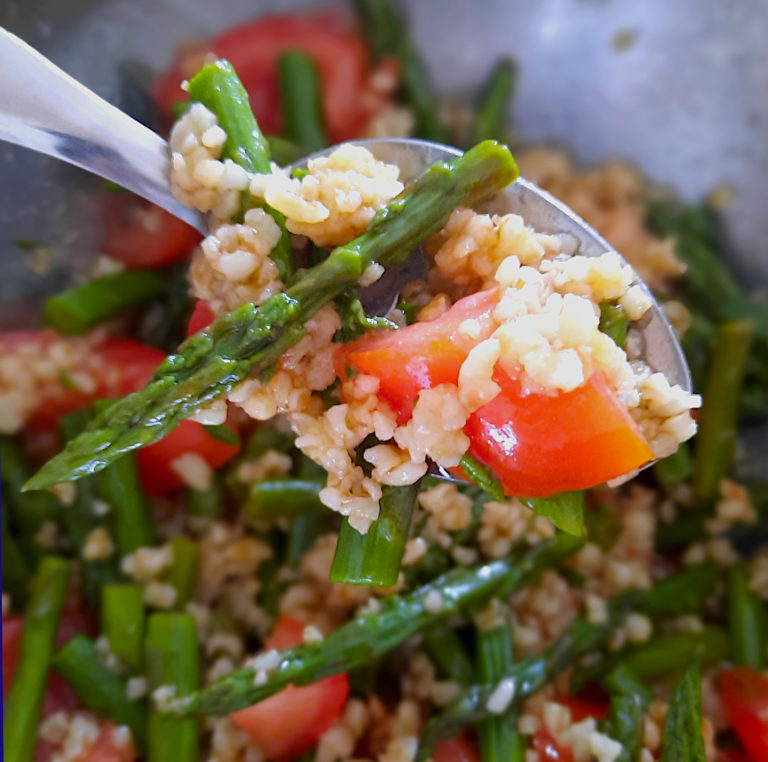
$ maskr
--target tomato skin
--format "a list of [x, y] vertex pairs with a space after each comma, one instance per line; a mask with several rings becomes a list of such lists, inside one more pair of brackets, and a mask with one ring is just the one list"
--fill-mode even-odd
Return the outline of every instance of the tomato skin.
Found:
[[718, 677], [720, 692], [727, 718], [746, 751], [756, 760], [768, 760], [768, 676], [747, 667], [738, 667], [722, 671]]
[[[346, 674], [338, 674], [302, 687], [290, 685], [278, 693], [257, 704], [231, 714], [233, 721], [250, 736], [251, 740], [268, 758], [284, 762], [298, 758], [312, 749], [321, 735], [332, 726], [343, 710], [349, 696], [349, 682]], [[293, 647], [303, 642], [303, 623], [286, 615], [282, 615], [272, 636], [266, 641], [266, 647], [282, 649]]]
[[201, 234], [186, 223], [159, 207], [135, 196], [124, 193], [109, 194], [105, 202], [104, 218], [105, 222], [105, 236], [101, 247], [106, 255], [121, 262], [129, 269], [155, 268], [187, 259], [202, 238]]
[[460, 735], [449, 739], [442, 741], [435, 746], [432, 756], [433, 762], [479, 762], [479, 755], [474, 745], [464, 735]]
[[196, 303], [188, 324], [187, 331], [187, 336], [190, 336], [208, 327], [215, 319], [215, 315], [208, 301], [199, 298]]
[[[280, 134], [281, 123], [276, 65], [280, 53], [287, 49], [299, 49], [314, 59], [319, 69], [325, 119], [331, 142], [342, 142], [358, 135], [370, 115], [360, 97], [365, 88], [370, 66], [368, 50], [357, 34], [345, 27], [337, 13], [320, 12], [270, 15], [238, 25], [213, 38], [206, 47], [218, 57], [227, 59], [233, 65], [249, 95], [250, 104], [261, 130], [268, 134]], [[172, 105], [187, 98], [179, 84], [196, 73], [175, 65], [171, 70], [157, 80], [153, 88], [153, 97], [169, 122], [173, 121]]]
[[[500, 479], [507, 494], [538, 497], [591, 487], [627, 473], [652, 460], [653, 455], [634, 421], [610, 389], [601, 374], [595, 373], [582, 385], [571, 391], [554, 394], [527, 392], [498, 365], [493, 378], [502, 390], [497, 397], [470, 416], [463, 430], [470, 440], [469, 454], [489, 467]], [[457, 302], [447, 313], [428, 323], [418, 323], [389, 333], [364, 337], [344, 347], [336, 365], [341, 374], [348, 365], [360, 372], [376, 376], [380, 379], [379, 395], [393, 407], [401, 424], [409, 418], [419, 391], [443, 383], [456, 383], [461, 365], [472, 347], [492, 333], [495, 327], [492, 316], [500, 291], [492, 290], [478, 293]], [[469, 317], [479, 322], [477, 334], [470, 340], [458, 328]]]
[[[184, 482], [172, 467], [172, 463], [180, 456], [187, 453], [199, 454], [211, 468], [216, 469], [236, 455], [241, 450], [240, 445], [231, 444], [216, 438], [206, 430], [204, 426], [196, 421], [184, 420], [178, 426], [157, 442], [141, 449], [135, 453], [143, 487], [147, 494], [157, 496], [184, 486]], [[235, 432], [234, 427], [230, 426], [230, 430]]]

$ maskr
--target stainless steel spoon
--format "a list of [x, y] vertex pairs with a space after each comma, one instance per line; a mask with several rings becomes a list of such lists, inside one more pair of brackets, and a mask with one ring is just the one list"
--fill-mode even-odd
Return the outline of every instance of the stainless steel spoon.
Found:
[[[50, 155], [113, 181], [160, 206], [205, 233], [205, 222], [201, 215], [176, 201], [170, 193], [168, 145], [162, 138], [83, 86], [17, 37], [0, 28], [0, 68], [6, 75], [0, 79], [0, 138]], [[578, 242], [578, 253], [591, 257], [614, 250], [606, 240], [565, 205], [527, 180], [521, 178], [486, 205], [495, 212], [513, 212], [521, 215], [527, 223], [540, 232], [568, 234]], [[663, 372], [671, 384], [678, 384], [689, 393], [693, 388], [682, 348], [656, 299], [640, 324], [642, 346], [641, 355], [653, 370]], [[356, 142], [369, 148], [378, 159], [399, 165], [405, 183], [414, 178], [435, 161], [452, 159], [461, 153], [458, 149], [416, 139], [381, 139]], [[369, 298], [386, 305], [392, 304], [401, 283], [387, 280], [387, 290], [370, 292]], [[650, 289], [638, 280], [652, 299]], [[306, 157], [294, 166], [307, 163]], [[329, 153], [330, 148], [313, 156]]]

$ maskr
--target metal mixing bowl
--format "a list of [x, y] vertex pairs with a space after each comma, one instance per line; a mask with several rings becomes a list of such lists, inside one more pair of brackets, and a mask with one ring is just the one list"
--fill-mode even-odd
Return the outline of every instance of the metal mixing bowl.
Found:
[[[509, 54], [519, 63], [519, 85], [511, 116], [523, 140], [565, 145], [582, 165], [618, 156], [635, 162], [649, 178], [669, 186], [685, 200], [698, 200], [716, 186], [727, 186], [733, 195], [724, 212], [732, 248], [729, 255], [744, 283], [768, 285], [768, 135], [768, 4], [763, 0], [674, 0], [411, 0], [408, 4], [416, 39], [439, 91], [471, 95], [498, 57]], [[319, 3], [296, 0], [84, 0], [4, 0], [0, 5], [0, 24], [18, 34], [87, 86], [150, 125], [154, 116], [145, 91], [152, 72], [168, 66], [175, 46], [183, 40], [206, 37], [221, 29], [264, 12], [287, 11]], [[65, 285], [88, 268], [98, 250], [100, 219], [95, 200], [102, 183], [71, 167], [5, 144], [0, 147], [0, 329], [28, 326], [39, 320], [37, 306], [42, 296]], [[51, 247], [52, 262], [43, 276], [32, 271], [36, 259], [17, 244], [25, 240]]]

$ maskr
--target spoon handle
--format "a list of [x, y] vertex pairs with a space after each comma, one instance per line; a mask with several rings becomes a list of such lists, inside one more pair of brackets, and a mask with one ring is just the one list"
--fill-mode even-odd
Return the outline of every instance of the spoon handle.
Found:
[[50, 155], [112, 181], [154, 203], [203, 232], [206, 228], [199, 214], [176, 201], [170, 193], [168, 145], [161, 137], [88, 89], [57, 67], [18, 37], [0, 27], [0, 70], [5, 74], [0, 79], [0, 139]]

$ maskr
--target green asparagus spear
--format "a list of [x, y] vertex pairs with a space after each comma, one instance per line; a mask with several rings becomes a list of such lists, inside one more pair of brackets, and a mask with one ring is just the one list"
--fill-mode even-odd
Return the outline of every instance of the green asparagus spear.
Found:
[[[603, 645], [608, 639], [614, 627], [623, 620], [636, 596], [626, 595], [616, 598], [610, 607], [607, 621], [601, 624], [594, 624], [584, 619], [577, 619], [565, 634], [559, 638], [539, 655], [514, 663], [504, 676], [513, 684], [515, 702], [521, 700], [538, 691], [564, 671], [579, 656], [590, 652]], [[443, 713], [430, 720], [423, 729], [418, 759], [425, 760], [436, 743], [457, 733], [468, 724], [475, 724], [494, 716], [488, 708], [488, 701], [498, 686], [498, 682], [473, 685], [464, 689], [456, 699], [447, 706]]]
[[353, 4], [366, 39], [376, 58], [394, 56], [400, 64], [401, 89], [404, 102], [413, 110], [417, 123], [416, 133], [418, 137], [438, 142], [445, 142], [446, 136], [445, 129], [440, 121], [437, 105], [432, 94], [425, 68], [412, 38], [400, 3], [396, 0], [354, 0]]
[[172, 562], [166, 573], [166, 580], [176, 589], [176, 598], [173, 605], [176, 610], [184, 610], [185, 606], [192, 598], [197, 580], [198, 567], [200, 558], [200, 548], [198, 543], [185, 536], [176, 536], [169, 542], [172, 553]]
[[619, 665], [608, 674], [604, 680], [603, 683], [608, 691], [615, 694], [628, 695], [636, 697], [640, 702], [641, 706], [648, 706], [654, 697], [653, 691], [636, 675], [625, 665]]
[[758, 671], [766, 668], [766, 648], [768, 644], [768, 616], [765, 605], [758, 595], [749, 589], [747, 576], [742, 565], [731, 566], [728, 575], [728, 626], [731, 644], [731, 658], [734, 663], [747, 665]]
[[[189, 100], [200, 102], [217, 116], [218, 122], [228, 135], [221, 155], [222, 159], [229, 158], [250, 172], [270, 173], [270, 155], [269, 146], [258, 125], [251, 110], [247, 93], [231, 64], [222, 59], [203, 67], [189, 82]], [[285, 228], [284, 215], [266, 206], [266, 210], [275, 219], [282, 232], [281, 239], [270, 254], [278, 269], [281, 280], [287, 281], [293, 271], [293, 258], [289, 236]], [[248, 191], [244, 191], [244, 208], [249, 208], [259, 202]]]
[[754, 332], [754, 324], [749, 321], [733, 321], [720, 324], [715, 331], [711, 362], [704, 394], [704, 403], [696, 442], [693, 485], [697, 496], [705, 500], [715, 498], [720, 480], [728, 474], [733, 461], [739, 399], [744, 370]]
[[304, 554], [315, 542], [327, 526], [326, 518], [327, 512], [315, 512], [295, 517], [290, 524], [290, 529], [286, 540], [285, 557], [285, 563], [294, 568], [298, 567]]
[[84, 635], [77, 635], [53, 656], [52, 665], [70, 684], [79, 698], [85, 706], [112, 719], [118, 724], [130, 727], [134, 737], [141, 747], [146, 739], [146, 710], [142, 703], [136, 700], [129, 700], [126, 695], [126, 680], [102, 664], [92, 641]]
[[319, 499], [319, 493], [322, 486], [318, 481], [286, 478], [284, 479], [268, 479], [254, 483], [250, 488], [247, 500], [243, 506], [243, 517], [250, 521], [268, 520], [282, 516], [295, 517], [325, 510]]
[[606, 734], [621, 744], [621, 750], [614, 762], [639, 762], [643, 744], [643, 705], [642, 700], [638, 695], [628, 694], [620, 694], [611, 696], [610, 705], [610, 713], [607, 719], [605, 730]]
[[[522, 739], [515, 727], [516, 718], [514, 713], [507, 710], [481, 721], [477, 725], [482, 762], [522, 762], [524, 755]], [[506, 623], [488, 630], [478, 630], [477, 644], [478, 660], [478, 677], [482, 684], [500, 684], [513, 667], [513, 657], [510, 625]]]
[[[171, 698], [176, 701], [196, 690], [199, 684], [199, 660], [196, 627], [191, 615], [179, 613], [156, 613], [149, 617], [147, 632], [145, 657], [150, 690], [154, 691], [162, 686], [167, 686], [172, 694]], [[197, 718], [182, 717], [175, 714], [162, 711], [162, 706], [155, 705], [149, 711], [147, 754], [147, 762], [167, 762], [172, 759], [178, 762], [196, 762], [199, 755], [199, 734]]]
[[447, 624], [442, 623], [425, 631], [423, 635], [424, 648], [435, 665], [439, 675], [462, 684], [470, 683], [474, 677], [474, 668], [464, 645], [455, 629]]
[[0, 559], [2, 563], [2, 590], [10, 595], [13, 608], [18, 608], [25, 605], [27, 598], [27, 586], [30, 572], [23, 554], [16, 541], [9, 531], [7, 510], [0, 510], [0, 518], [2, 533]]
[[[383, 600], [381, 612], [362, 615], [349, 622], [317, 644], [306, 644], [282, 653], [281, 662], [262, 685], [254, 684], [255, 672], [254, 668], [241, 669], [213, 683], [183, 702], [182, 707], [186, 712], [223, 714], [245, 707], [269, 697], [289, 684], [301, 685], [369, 663], [396, 647], [411, 635], [439, 622], [461, 609], [483, 603], [494, 595], [504, 595], [523, 584], [543, 569], [551, 566], [580, 547], [580, 541], [564, 535], [539, 543], [522, 556], [515, 554], [474, 569], [457, 569], [408, 594]], [[433, 594], [429, 608], [425, 601], [429, 593], [439, 593], [440, 608], [436, 608]]]
[[288, 139], [297, 145], [303, 154], [312, 154], [328, 145], [328, 139], [325, 131], [319, 72], [315, 61], [305, 53], [299, 50], [287, 50], [280, 55], [277, 61], [277, 67], [284, 131]]
[[143, 662], [143, 645], [146, 614], [143, 597], [143, 589], [137, 585], [104, 585], [101, 591], [101, 628], [109, 643], [110, 649], [126, 666], [133, 670], [139, 670]]
[[166, 289], [166, 277], [156, 271], [146, 270], [129, 270], [95, 279], [81, 286], [74, 287], [47, 299], [44, 304], [43, 311], [45, 323], [61, 333], [75, 335], [84, 333], [129, 308], [148, 301], [162, 294]]
[[38, 728], [41, 717], [49, 665], [54, 650], [59, 624], [59, 617], [67, 596], [70, 571], [70, 563], [57, 557], [45, 557], [41, 562], [32, 584], [29, 603], [26, 610], [19, 657], [10, 691], [3, 707], [3, 727], [4, 759], [8, 762], [31, 762], [34, 756]]
[[351, 526], [345, 517], [342, 524], [330, 573], [331, 581], [351, 584], [381, 586], [393, 585], [397, 580], [401, 561], [410, 529], [412, 515], [420, 485], [420, 481], [413, 484], [399, 487], [385, 486], [382, 491], [379, 516], [365, 534], [361, 534]]
[[0, 436], [0, 492], [2, 496], [3, 513], [7, 517], [10, 529], [17, 533], [20, 539], [20, 548], [30, 562], [39, 557], [41, 550], [35, 538], [43, 524], [47, 521], [59, 522], [62, 515], [61, 505], [54, 495], [48, 492], [26, 493], [21, 490], [31, 474], [24, 457], [14, 440], [7, 436]]
[[660, 762], [706, 762], [707, 757], [701, 727], [702, 715], [701, 676], [698, 666], [692, 665], [685, 670], [679, 679], [671, 699], [665, 721], [662, 750]]
[[485, 139], [505, 140], [507, 132], [509, 106], [513, 96], [516, 73], [514, 63], [508, 59], [501, 59], [494, 67], [490, 74], [486, 84], [475, 116], [475, 120], [472, 131], [472, 142], [478, 142]]
[[281, 355], [302, 337], [306, 320], [341, 292], [353, 286], [369, 264], [375, 261], [385, 266], [408, 256], [415, 246], [442, 225], [450, 212], [459, 205], [471, 206], [509, 184], [517, 175], [517, 168], [507, 148], [491, 142], [482, 143], [450, 162], [437, 162], [400, 197], [379, 212], [367, 232], [347, 244], [334, 249], [326, 259], [309, 270], [285, 293], [277, 294], [260, 307], [247, 303], [214, 322], [209, 328], [185, 341], [179, 353], [164, 360], [144, 390], [120, 400], [97, 417], [90, 429], [49, 462], [26, 484], [27, 489], [37, 489], [98, 471], [126, 452], [156, 441], [203, 405], [225, 394], [251, 372], [269, 373]]
[[643, 596], [642, 611], [652, 617], [666, 614], [696, 613], [702, 609], [707, 598], [714, 594], [720, 573], [716, 565], [709, 560], [688, 567], [677, 573], [660, 580]]

